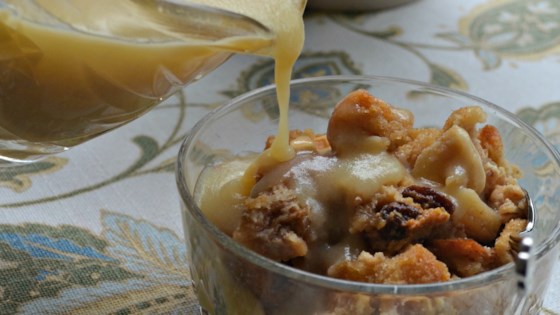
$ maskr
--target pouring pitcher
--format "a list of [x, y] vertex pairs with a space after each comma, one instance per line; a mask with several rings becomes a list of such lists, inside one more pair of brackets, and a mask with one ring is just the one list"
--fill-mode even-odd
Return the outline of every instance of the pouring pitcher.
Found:
[[273, 35], [266, 26], [249, 17], [222, 9], [186, 1], [168, 0], [0, 0], [0, 160], [5, 166], [15, 162], [30, 162], [47, 155], [59, 153], [120, 126], [140, 116], [188, 84], [202, 77], [225, 61], [235, 52], [256, 53], [264, 51], [272, 45]]

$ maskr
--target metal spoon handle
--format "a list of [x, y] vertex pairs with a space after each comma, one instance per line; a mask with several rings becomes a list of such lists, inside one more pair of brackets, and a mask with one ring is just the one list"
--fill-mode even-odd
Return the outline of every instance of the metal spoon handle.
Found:
[[520, 243], [520, 249], [515, 259], [515, 267], [517, 290], [515, 302], [515, 315], [520, 315], [525, 314], [526, 304], [531, 287], [532, 277], [533, 273], [532, 270], [534, 266], [534, 259], [532, 253], [534, 242], [531, 236], [524, 236]]

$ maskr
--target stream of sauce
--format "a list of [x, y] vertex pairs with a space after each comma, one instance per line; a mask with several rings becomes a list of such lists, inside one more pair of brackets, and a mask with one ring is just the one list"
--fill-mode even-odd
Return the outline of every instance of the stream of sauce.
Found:
[[296, 0], [285, 0], [279, 1], [275, 0], [263, 1], [256, 5], [253, 0], [193, 0], [197, 2], [225, 9], [248, 16], [267, 26], [275, 35], [275, 42], [268, 54], [275, 59], [275, 79], [279, 112], [278, 132], [270, 148], [261, 153], [248, 167], [243, 175], [240, 189], [244, 195], [248, 195], [255, 182], [255, 176], [259, 169], [266, 168], [291, 159], [296, 155], [289, 143], [289, 131], [288, 116], [290, 93], [290, 81], [293, 67], [302, 50], [304, 43], [304, 28], [302, 16], [306, 1]]
[[298, 0], [274, 0], [260, 1], [257, 6], [254, 0], [192, 0], [192, 1], [229, 10], [253, 18], [269, 28], [274, 33], [274, 43], [268, 54], [275, 59], [275, 79], [280, 116], [277, 135], [270, 149], [270, 158], [280, 162], [287, 161], [295, 155], [289, 144], [288, 112], [290, 95], [290, 81], [293, 67], [303, 48], [304, 42], [304, 28], [302, 16], [306, 1]]

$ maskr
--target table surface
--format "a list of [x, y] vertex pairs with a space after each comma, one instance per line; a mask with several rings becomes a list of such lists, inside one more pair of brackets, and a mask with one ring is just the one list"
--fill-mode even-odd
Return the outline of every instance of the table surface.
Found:
[[[174, 175], [174, 162], [180, 143], [194, 123], [206, 113], [236, 95], [272, 82], [273, 61], [253, 56], [234, 56], [218, 69], [171, 98], [141, 118], [119, 129], [57, 156], [48, 158], [32, 165], [0, 169], [0, 314], [181, 314], [194, 312], [196, 304], [190, 281], [179, 204]], [[346, 74], [366, 74], [398, 77], [433, 83], [465, 91], [500, 105], [517, 114], [548, 137], [556, 146], [560, 145], [560, 0], [480, 0], [458, 1], [421, 0], [408, 5], [376, 13], [344, 14], [306, 12], [306, 47], [293, 72], [295, 77]], [[560, 314], [560, 264], [557, 263], [542, 314]]]

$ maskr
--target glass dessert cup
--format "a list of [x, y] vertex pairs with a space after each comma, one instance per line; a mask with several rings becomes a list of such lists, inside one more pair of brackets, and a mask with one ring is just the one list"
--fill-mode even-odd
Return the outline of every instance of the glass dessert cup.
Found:
[[253, 19], [220, 9], [170, 0], [83, 1], [79, 0], [0, 0], [0, 51], [2, 55], [0, 68], [0, 165], [11, 166], [10, 162], [30, 162], [47, 155], [59, 153], [120, 126], [137, 118], [188, 84], [197, 80], [223, 63], [233, 52], [251, 52], [267, 48], [271, 43], [271, 35], [268, 29]]
[[415, 114], [415, 127], [441, 126], [452, 111], [465, 106], [478, 105], [488, 114], [487, 122], [497, 127], [503, 138], [506, 159], [519, 166], [523, 173], [520, 184], [531, 195], [537, 217], [532, 235], [535, 241], [532, 270], [539, 270], [529, 275], [530, 284], [527, 302], [520, 307], [513, 262], [476, 276], [444, 282], [418, 285], [388, 285], [361, 283], [336, 279], [305, 272], [265, 258], [240, 245], [221, 231], [206, 218], [197, 203], [198, 180], [207, 167], [263, 150], [266, 138], [276, 133], [278, 122], [274, 87], [265, 87], [240, 96], [207, 116], [196, 125], [182, 146], [178, 157], [177, 180], [182, 202], [185, 233], [193, 282], [202, 308], [211, 314], [515, 314], [536, 314], [542, 304], [552, 269], [560, 248], [560, 213], [555, 206], [560, 200], [557, 186], [560, 182], [560, 167], [558, 154], [540, 134], [512, 114], [495, 105], [464, 93], [411, 81], [379, 77], [353, 76], [341, 76], [295, 80], [291, 85], [290, 129], [311, 129], [319, 133], [326, 131], [328, 119], [335, 104], [351, 91], [359, 88], [368, 90], [371, 94], [397, 107], [408, 109]]

